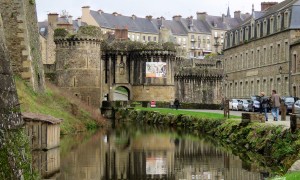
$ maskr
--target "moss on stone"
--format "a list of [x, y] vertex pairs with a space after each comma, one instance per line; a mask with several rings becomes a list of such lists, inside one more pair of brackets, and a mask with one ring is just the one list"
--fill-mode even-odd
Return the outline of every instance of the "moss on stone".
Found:
[[[0, 179], [21, 179], [22, 177], [26, 180], [32, 180], [39, 179], [38, 174], [34, 172], [31, 167], [31, 158], [30, 149], [28, 141], [28, 138], [25, 133], [23, 129], [13, 130], [5, 131], [1, 130], [0, 133], [1, 144], [0, 149]], [[17, 169], [17, 174], [16, 172]]]
[[125, 41], [114, 40], [110, 42], [108, 39], [104, 39], [103, 41], [102, 39], [101, 45], [102, 51], [170, 51], [174, 52], [176, 51], [175, 46], [174, 44], [170, 42], [161, 44], [162, 43], [152, 42], [144, 43], [136, 41], [124, 40]]

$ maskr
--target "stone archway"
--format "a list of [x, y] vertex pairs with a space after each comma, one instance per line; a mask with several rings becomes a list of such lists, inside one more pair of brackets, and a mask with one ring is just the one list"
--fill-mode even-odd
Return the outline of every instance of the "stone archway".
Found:
[[130, 99], [130, 92], [129, 88], [128, 88], [125, 86], [116, 86], [118, 87], [114, 88], [113, 95], [113, 101], [129, 101]]

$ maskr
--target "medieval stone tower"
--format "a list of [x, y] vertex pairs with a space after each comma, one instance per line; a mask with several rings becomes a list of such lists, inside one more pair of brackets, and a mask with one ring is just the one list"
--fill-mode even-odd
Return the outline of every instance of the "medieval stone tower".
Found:
[[76, 96], [89, 105], [99, 107], [100, 103], [101, 92], [100, 87], [101, 82], [100, 73], [100, 40], [95, 38], [61, 38], [59, 39], [55, 39], [56, 47], [56, 83], [60, 88], [69, 90], [72, 94]]

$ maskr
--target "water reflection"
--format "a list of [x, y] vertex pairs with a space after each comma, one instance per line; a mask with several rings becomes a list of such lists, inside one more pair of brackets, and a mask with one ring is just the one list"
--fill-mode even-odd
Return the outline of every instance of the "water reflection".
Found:
[[244, 163], [237, 157], [217, 147], [203, 139], [187, 135], [180, 135], [176, 133], [163, 130], [155, 129], [148, 130], [134, 127], [116, 128], [118, 129], [108, 132], [98, 132], [89, 137], [82, 138], [70, 148], [67, 148], [62, 145], [61, 149], [65, 149], [61, 154], [61, 167], [60, 172], [57, 176], [51, 178], [65, 180], [102, 179], [104, 180], [109, 179], [113, 180], [118, 179], [142, 180], [151, 179], [164, 179], [189, 180], [193, 179], [212, 180], [256, 180], [263, 179], [263, 173], [260, 173], [260, 168]]

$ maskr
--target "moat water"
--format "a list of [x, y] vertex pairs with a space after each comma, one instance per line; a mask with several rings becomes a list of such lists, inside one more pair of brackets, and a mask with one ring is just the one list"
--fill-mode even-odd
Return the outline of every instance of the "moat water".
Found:
[[135, 180], [158, 179], [187, 180], [197, 179], [206, 180], [258, 180], [266, 178], [269, 175], [263, 169], [252, 164], [245, 163], [241, 159], [225, 149], [216, 145], [211, 138], [202, 136], [197, 136], [173, 130], [156, 128], [131, 126], [123, 124], [113, 130], [105, 131], [104, 130], [91, 133], [63, 137], [59, 151], [60, 160], [59, 167], [55, 173], [51, 175], [53, 179], [68, 180], [99, 179], [104, 180], [108, 179], [113, 180], [122, 179]]

